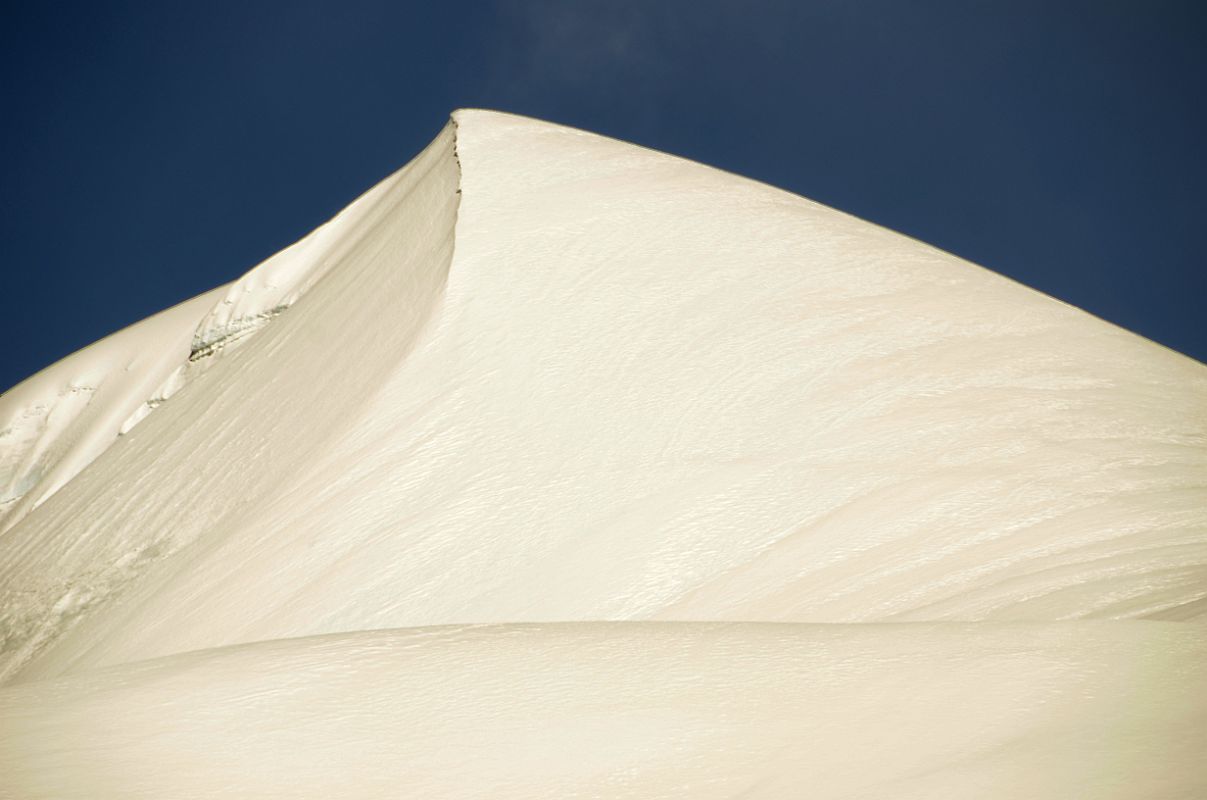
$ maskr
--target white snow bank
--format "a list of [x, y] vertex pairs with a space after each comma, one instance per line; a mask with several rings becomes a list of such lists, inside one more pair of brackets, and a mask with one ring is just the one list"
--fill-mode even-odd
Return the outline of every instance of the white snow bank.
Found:
[[187, 654], [0, 690], [0, 774], [13, 797], [42, 798], [436, 798], [691, 797], [943, 798], [1198, 797], [1207, 793], [1207, 773], [1196, 765], [1207, 744], [1201, 701], [1207, 674], [1207, 634], [1176, 623], [862, 625], [597, 623], [378, 631], [264, 643]]

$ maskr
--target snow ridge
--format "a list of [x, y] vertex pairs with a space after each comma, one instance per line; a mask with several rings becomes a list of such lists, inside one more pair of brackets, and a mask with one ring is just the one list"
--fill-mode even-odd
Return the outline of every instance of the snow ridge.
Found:
[[[49, 498], [113, 444], [197, 376], [196, 363], [238, 345], [295, 304], [336, 263], [341, 244], [381, 193], [387, 178], [307, 236], [248, 271], [238, 279], [129, 328], [50, 367], [0, 396], [0, 533], [12, 527]], [[96, 387], [80, 385], [80, 372], [97, 384], [109, 384], [111, 388], [92, 406]], [[177, 344], [185, 326], [193, 329], [187, 353]], [[137, 381], [125, 375], [147, 361], [147, 353], [155, 353], [154, 365], [137, 371]], [[208, 305], [208, 310], [196, 317], [197, 307]], [[147, 392], [148, 381], [157, 388]]]
[[[8, 634], [0, 653], [0, 676], [10, 678], [51, 645], [100, 610], [111, 609], [157, 565], [169, 563], [214, 524], [213, 511], [202, 503], [181, 508], [159, 499], [155, 482], [120, 480], [119, 486], [140, 496], [114, 505], [112, 476], [154, 475], [160, 481], [216, 497], [257, 489], [271, 496], [307, 463], [306, 452], [322, 452], [327, 437], [338, 436], [358, 404], [373, 396], [372, 382], [407, 356], [407, 341], [418, 335], [433, 309], [448, 266], [458, 193], [449, 131], [415, 162], [386, 179], [321, 229], [225, 288], [218, 302], [209, 297], [178, 346], [159, 361], [160, 386], [138, 392], [139, 404], [99, 440], [90, 469], [82, 470], [0, 539], [0, 630]], [[432, 208], [413, 212], [423, 225], [445, 229], [428, 247], [408, 252], [406, 225], [393, 229], [432, 193], [446, 198]], [[375, 370], [348, 381], [330, 369], [346, 351], [366, 353], [360, 363], [376, 365]], [[412, 259], [421, 272], [400, 271], [379, 281], [364, 273], [368, 263]], [[342, 322], [363, 313], [382, 319], [392, 312], [399, 320], [388, 335]], [[339, 308], [334, 321], [329, 308], [314, 307], [300, 320], [291, 319], [308, 295], [321, 289]], [[286, 451], [250, 476], [229, 469], [231, 457], [263, 464], [267, 447]], [[328, 383], [341, 400], [316, 411], [307, 398], [313, 386]], [[385, 250], [358, 246], [383, 228], [395, 245]], [[266, 422], [236, 423], [250, 406], [273, 410]], [[223, 387], [223, 403], [193, 390], [200, 384]], [[132, 346], [152, 347], [158, 342], [130, 328]], [[209, 357], [188, 358], [196, 341], [210, 341]], [[228, 456], [206, 463], [204, 452], [225, 451]], [[247, 318], [267, 318], [249, 336]], [[165, 448], [154, 431], [170, 431], [171, 445]], [[49, 547], [50, 531], [60, 532], [61, 545]], [[82, 522], [86, 530], [61, 536]], [[296, 430], [311, 430], [309, 437], [298, 438]], [[122, 447], [109, 447], [122, 432]], [[285, 305], [290, 312], [270, 314]]]
[[34, 484], [11, 507], [41, 496], [74, 441], [105, 447], [0, 538], [0, 771], [23, 797], [631, 796], [1024, 797], [1202, 796], [1203, 618], [1207, 610], [1207, 368], [947, 254], [769, 186], [592, 134], [504, 114], [462, 109], [426, 149], [320, 230], [172, 318], [159, 339], [137, 325], [85, 358], [50, 367], [12, 409], [59, 405], [64, 419], [10, 451]]

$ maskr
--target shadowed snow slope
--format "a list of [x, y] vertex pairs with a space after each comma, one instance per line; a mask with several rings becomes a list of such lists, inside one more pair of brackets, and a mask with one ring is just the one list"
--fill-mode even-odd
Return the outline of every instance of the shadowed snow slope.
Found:
[[0, 533], [12, 527], [67, 482], [110, 445], [119, 434], [130, 428], [150, 402], [160, 402], [171, 377], [190, 354], [190, 340], [202, 314], [219, 299], [221, 288], [199, 296], [108, 337], [60, 361], [0, 396]]
[[[0, 730], [0, 768], [19, 787], [10, 796], [334, 796], [336, 778], [351, 796], [565, 796], [987, 796], [1178, 796], [1205, 790], [1194, 749], [1206, 749], [1202, 617], [1207, 616], [1207, 367], [945, 253], [768, 186], [585, 132], [498, 113], [463, 110], [423, 153], [309, 237], [235, 282], [80, 352], [4, 395], [0, 462], [10, 528], [0, 536]], [[107, 356], [119, 339], [151, 367], [100, 412], [70, 393], [81, 377], [118, 386], [127, 357]], [[358, 630], [495, 622], [504, 626], [359, 634]]]

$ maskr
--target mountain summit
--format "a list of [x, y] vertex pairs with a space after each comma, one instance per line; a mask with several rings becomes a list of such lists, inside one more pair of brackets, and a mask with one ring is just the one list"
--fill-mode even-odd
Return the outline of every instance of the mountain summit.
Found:
[[117, 333], [35, 375], [0, 398], [0, 773], [0, 797], [691, 797], [1189, 796], [1202, 791], [1207, 660], [1207, 367], [961, 259], [795, 195], [698, 164], [566, 127], [495, 112], [462, 109], [423, 152], [313, 233], [233, 282]]

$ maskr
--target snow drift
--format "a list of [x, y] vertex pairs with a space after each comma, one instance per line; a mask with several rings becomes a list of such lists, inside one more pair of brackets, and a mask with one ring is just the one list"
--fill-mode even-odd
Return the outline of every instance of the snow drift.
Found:
[[230, 284], [116, 334], [42, 372], [0, 397], [0, 676], [0, 797], [313, 796], [826, 796], [1195, 796], [1207, 790], [1196, 756], [1207, 744], [1203, 617], [1207, 615], [1207, 368], [950, 255], [776, 189], [658, 153], [547, 123], [491, 112], [460, 111], [425, 151], [313, 234]]
[[1202, 755], [1202, 687], [1172, 666], [1205, 663], [1207, 636], [1174, 623], [830, 625], [742, 623], [589, 622], [372, 631], [266, 642], [183, 654], [12, 687], [0, 695], [8, 742], [0, 752], [2, 774], [28, 776], [24, 788], [41, 796], [255, 797], [749, 797], [1161, 797], [1194, 796], [1185, 772]]

